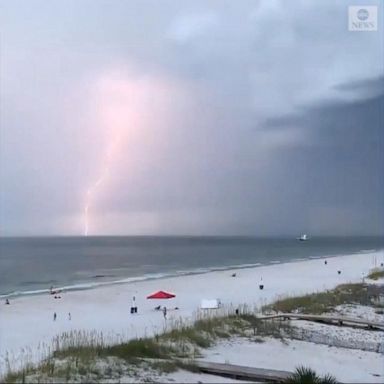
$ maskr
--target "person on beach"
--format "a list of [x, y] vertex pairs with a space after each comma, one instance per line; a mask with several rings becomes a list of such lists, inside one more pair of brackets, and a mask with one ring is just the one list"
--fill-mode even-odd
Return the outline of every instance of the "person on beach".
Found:
[[136, 297], [134, 296], [133, 295], [132, 301], [131, 314], [136, 313], [137, 313]]
[[163, 314], [165, 321], [167, 318], [167, 310], [165, 306], [164, 306], [163, 310]]
[[57, 316], [56, 312], [54, 312], [53, 319], [55, 322], [57, 317]]
[[6, 305], [10, 305], [10, 303], [8, 299], [6, 299], [5, 303]]
[[69, 311], [68, 316], [68, 320], [71, 321], [71, 314]]

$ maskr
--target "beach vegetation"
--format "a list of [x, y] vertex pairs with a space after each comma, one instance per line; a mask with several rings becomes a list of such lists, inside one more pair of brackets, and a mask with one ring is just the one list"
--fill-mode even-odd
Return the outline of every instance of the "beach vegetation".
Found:
[[107, 346], [99, 350], [99, 357], [109, 356], [113, 356], [125, 360], [129, 361], [133, 361], [139, 359], [147, 358], [152, 359], [166, 359], [170, 357], [175, 351], [173, 348], [164, 344], [157, 342], [153, 339], [149, 338], [143, 339], [136, 339], [120, 344], [111, 346]]
[[212, 346], [219, 340], [234, 337], [246, 337], [257, 342], [261, 342], [264, 336], [277, 337], [283, 340], [289, 333], [289, 322], [284, 322], [280, 320], [272, 321], [262, 321], [247, 308], [243, 308], [242, 312], [235, 314], [231, 309], [216, 315], [198, 314], [194, 323], [187, 322], [180, 320], [175, 321], [160, 334], [156, 334], [152, 337], [134, 339], [117, 343], [101, 333], [93, 332], [72, 331], [61, 335], [53, 340], [53, 348], [48, 348], [48, 352], [54, 349], [54, 353], [48, 353], [41, 363], [37, 366], [28, 363], [21, 371], [15, 373], [10, 370], [5, 379], [6, 382], [22, 382], [22, 378], [38, 378], [34, 381], [43, 382], [55, 378], [68, 382], [76, 380], [81, 381], [96, 382], [103, 378], [118, 378], [124, 375], [133, 376], [143, 372], [156, 372], [160, 374], [172, 372], [178, 369], [194, 371], [198, 370], [192, 361], [196, 358], [202, 356], [201, 350]]
[[343, 284], [338, 286], [334, 289], [323, 292], [314, 293], [301, 296], [281, 298], [269, 305], [263, 306], [263, 312], [301, 313], [310, 314], [319, 314], [333, 311], [338, 305], [351, 304], [372, 305], [368, 295], [366, 286], [357, 282], [356, 284]]
[[338, 383], [335, 377], [329, 374], [323, 376], [319, 376], [314, 370], [308, 367], [301, 366], [296, 368], [295, 372], [284, 382], [287, 384], [336, 384]]
[[384, 269], [382, 268], [376, 268], [372, 270], [367, 277], [372, 280], [378, 280], [380, 278], [384, 278]]
[[155, 361], [151, 363], [150, 364], [151, 368], [161, 373], [166, 374], [171, 373], [177, 371], [179, 367], [178, 366], [174, 361], [164, 360], [166, 361]]

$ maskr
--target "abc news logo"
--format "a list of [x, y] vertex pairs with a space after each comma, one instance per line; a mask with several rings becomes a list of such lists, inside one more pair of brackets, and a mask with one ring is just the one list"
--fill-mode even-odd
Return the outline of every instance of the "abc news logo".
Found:
[[348, 31], [377, 31], [378, 18], [377, 15], [377, 6], [348, 6]]

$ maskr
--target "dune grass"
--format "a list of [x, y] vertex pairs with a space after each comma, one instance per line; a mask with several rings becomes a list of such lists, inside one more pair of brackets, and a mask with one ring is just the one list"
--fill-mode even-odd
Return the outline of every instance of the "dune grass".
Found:
[[53, 357], [61, 359], [68, 357], [71, 357], [83, 360], [91, 358], [104, 358], [110, 356], [133, 362], [136, 359], [150, 358], [151, 359], [165, 359], [170, 357], [175, 351], [171, 348], [156, 341], [150, 338], [144, 338], [140, 339], [134, 339], [127, 342], [110, 346], [106, 345], [91, 346], [85, 345], [87, 346], [78, 345], [78, 346], [56, 351], [53, 353]]
[[342, 284], [332, 290], [294, 297], [283, 298], [278, 300], [272, 304], [263, 307], [263, 311], [268, 311], [283, 312], [287, 313], [292, 312], [296, 312], [308, 314], [319, 314], [332, 311], [336, 306], [344, 304], [352, 304], [371, 305], [368, 296], [366, 287], [362, 284]]
[[384, 278], [384, 269], [381, 269], [377, 268], [373, 270], [372, 270], [370, 274], [367, 277], [370, 279], [374, 280], [378, 280], [380, 278]]
[[[6, 383], [25, 382], [25, 378], [38, 378], [34, 381], [43, 382], [55, 378], [67, 382], [73, 381], [75, 377], [88, 382], [93, 382], [106, 377], [117, 378], [124, 374], [134, 374], [140, 369], [151, 369], [161, 373], [171, 372], [178, 369], [196, 370], [192, 360], [201, 356], [201, 349], [210, 347], [220, 339], [227, 339], [234, 336], [255, 338], [255, 342], [260, 342], [260, 338], [266, 336], [283, 338], [287, 335], [289, 326], [288, 322], [276, 321], [263, 322], [252, 312], [245, 310], [237, 316], [230, 311], [219, 316], [201, 316], [191, 325], [180, 320], [176, 321], [171, 328], [151, 338], [140, 338], [112, 344], [102, 333], [92, 332], [73, 332], [67, 333], [55, 339], [54, 344], [54, 352], [50, 354], [38, 365], [27, 364], [21, 371], [15, 372], [10, 371], [4, 379]], [[98, 363], [108, 361], [108, 365], [114, 367], [98, 368]]]

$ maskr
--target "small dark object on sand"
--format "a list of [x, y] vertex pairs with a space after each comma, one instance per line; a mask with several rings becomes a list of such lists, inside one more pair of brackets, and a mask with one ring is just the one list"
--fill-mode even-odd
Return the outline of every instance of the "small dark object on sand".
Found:
[[263, 290], [264, 286], [263, 284], [260, 284], [259, 287], [260, 290]]
[[235, 277], [236, 277], [236, 273], [234, 273], [230, 276]]
[[326, 261], [325, 259], [324, 264], [327, 265], [327, 260]]
[[6, 299], [5, 303], [6, 305], [10, 305], [10, 303], [8, 299]]
[[341, 270], [338, 270], [338, 274], [341, 274]]
[[161, 305], [160, 305], [156, 307], [155, 306], [155, 310], [160, 310], [161, 309]]

